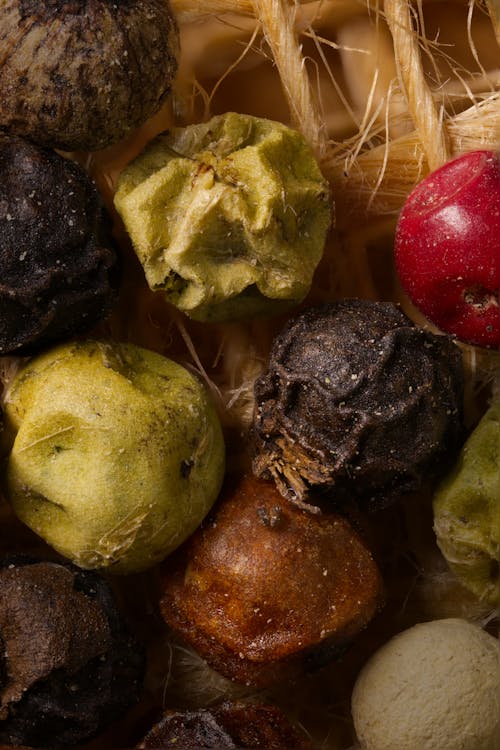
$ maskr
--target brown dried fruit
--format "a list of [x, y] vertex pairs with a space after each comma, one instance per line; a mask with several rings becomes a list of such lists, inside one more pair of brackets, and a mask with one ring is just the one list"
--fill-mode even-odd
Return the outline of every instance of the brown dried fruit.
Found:
[[52, 151], [40, 148], [20, 138], [0, 133], [0, 354], [29, 353], [46, 344], [89, 329], [108, 312], [118, 283], [117, 258], [110, 232], [110, 222], [96, 188], [82, 168]]
[[462, 436], [463, 373], [460, 349], [447, 337], [434, 335], [415, 326], [394, 304], [352, 299], [308, 310], [289, 322], [273, 342], [267, 372], [256, 381], [254, 427], [256, 447], [253, 469], [257, 476], [274, 479], [281, 493], [299, 505], [310, 500], [314, 492], [334, 490], [336, 499], [357, 495], [363, 504], [377, 507], [393, 500], [401, 493], [419, 488], [423, 480], [445, 470], [447, 461], [458, 449]]
[[0, 684], [0, 743], [50, 747], [76, 743], [93, 735], [137, 700], [143, 669], [143, 654], [121, 619], [107, 584], [95, 574], [66, 565], [49, 562], [12, 559], [0, 564], [0, 634], [2, 641], [0, 654], [5, 665], [4, 677]]
[[141, 749], [159, 750], [168, 747], [177, 747], [183, 750], [207, 748], [218, 750], [241, 748], [258, 748], [268, 750], [309, 750], [312, 746], [305, 734], [292, 726], [281, 710], [274, 706], [238, 703], [226, 701], [218, 706], [194, 711], [176, 712], [168, 712], [137, 747]]
[[281, 497], [273, 483], [246, 476], [235, 489], [228, 489], [211, 518], [191, 538], [177, 559], [170, 558], [165, 565], [161, 610], [166, 621], [218, 671], [229, 678], [251, 685], [262, 686], [297, 676], [301, 671], [321, 665], [340, 652], [374, 615], [382, 600], [382, 583], [378, 569], [365, 544], [344, 519], [334, 514], [315, 515], [298, 509]]
[[96, 150], [118, 141], [156, 112], [167, 97], [177, 68], [178, 31], [167, 0], [44, 0], [2, 0], [0, 10], [0, 126], [43, 145], [69, 150]]

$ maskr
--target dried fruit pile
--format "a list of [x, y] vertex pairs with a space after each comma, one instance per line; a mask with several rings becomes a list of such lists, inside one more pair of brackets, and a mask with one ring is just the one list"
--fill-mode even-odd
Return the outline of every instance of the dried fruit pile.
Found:
[[[495, 710], [499, 589], [500, 465], [499, 217], [500, 213], [500, 24], [491, 2], [362, 2], [259, 0], [71, 0], [5, 0], [0, 7], [0, 370], [2, 397], [0, 532], [0, 742], [11, 748], [227, 748], [359, 750], [433, 750], [450, 741], [468, 750], [498, 750], [500, 726]], [[470, 647], [477, 649], [484, 698], [480, 723], [453, 670], [470, 670]], [[464, 659], [447, 659], [456, 642]], [[444, 734], [445, 719], [460, 714]], [[432, 707], [418, 699], [433, 694]]]

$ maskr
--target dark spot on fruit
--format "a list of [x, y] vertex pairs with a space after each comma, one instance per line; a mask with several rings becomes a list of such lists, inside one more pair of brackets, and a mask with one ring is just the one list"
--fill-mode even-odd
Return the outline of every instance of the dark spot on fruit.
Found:
[[480, 285], [475, 285], [464, 290], [463, 297], [464, 301], [469, 305], [475, 308], [479, 312], [484, 312], [492, 307], [499, 307], [499, 291], [489, 290]]
[[260, 520], [266, 527], [270, 528], [274, 528], [280, 523], [282, 516], [281, 508], [278, 506], [276, 506], [269, 508], [262, 506], [257, 508], [257, 514]]
[[189, 476], [192, 468], [194, 464], [194, 460], [188, 459], [190, 460], [184, 460], [181, 462], [180, 469], [180, 474], [183, 479], [187, 479]]

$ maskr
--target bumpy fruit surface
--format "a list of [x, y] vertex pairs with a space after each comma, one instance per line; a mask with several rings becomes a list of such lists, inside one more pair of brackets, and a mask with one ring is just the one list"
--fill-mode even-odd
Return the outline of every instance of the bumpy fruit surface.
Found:
[[483, 150], [467, 153], [449, 162], [425, 178], [408, 197], [399, 218], [395, 240], [395, 261], [402, 285], [412, 301], [428, 319], [441, 329], [468, 343], [491, 348], [499, 348], [500, 341], [500, 154], [491, 151]]
[[219, 420], [201, 382], [180, 365], [160, 355], [132, 345], [94, 341], [65, 344], [33, 359], [21, 370], [11, 384], [6, 401], [4, 434], [14, 439], [6, 468], [6, 493], [18, 517], [58, 551], [81, 567], [105, 569], [109, 572], [126, 573], [142, 571], [163, 559], [195, 530], [217, 497], [224, 472], [224, 444]]
[[158, 111], [167, 98], [177, 69], [178, 45], [178, 28], [167, 0], [119, 0], [2, 0], [0, 8], [0, 123], [2, 128], [44, 146], [66, 150], [97, 150], [116, 143]]
[[500, 397], [497, 397], [468, 438], [453, 468], [440, 485], [433, 499], [434, 517], [434, 528], [438, 544], [450, 567], [465, 586], [476, 594], [479, 598], [495, 607], [500, 605], [500, 491]]
[[315, 270], [322, 256], [331, 219], [331, 203], [329, 187], [305, 139], [295, 130], [275, 121], [227, 111], [207, 122], [169, 130], [159, 135], [120, 174], [114, 205], [123, 219], [151, 290], [163, 290], [167, 300], [192, 318], [204, 321], [227, 321], [277, 313], [302, 301], [309, 291]]

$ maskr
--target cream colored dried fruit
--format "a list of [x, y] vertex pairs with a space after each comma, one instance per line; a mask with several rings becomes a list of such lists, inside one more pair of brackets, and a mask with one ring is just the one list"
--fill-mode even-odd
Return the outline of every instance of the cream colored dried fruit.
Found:
[[497, 750], [500, 746], [500, 652], [498, 640], [482, 630], [479, 626], [460, 619], [453, 618], [421, 623], [397, 635], [378, 650], [363, 668], [356, 682], [352, 697], [352, 710], [355, 728], [362, 750]]

